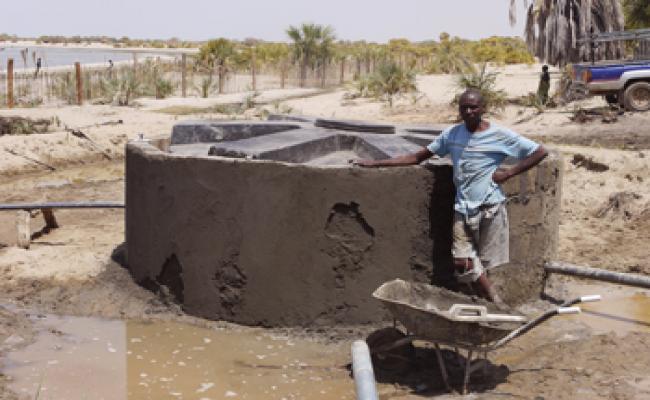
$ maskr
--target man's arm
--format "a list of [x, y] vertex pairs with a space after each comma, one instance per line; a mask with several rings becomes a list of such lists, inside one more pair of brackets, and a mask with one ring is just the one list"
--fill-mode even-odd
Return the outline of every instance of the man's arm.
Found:
[[357, 160], [350, 160], [353, 165], [364, 167], [386, 167], [401, 166], [416, 165], [429, 158], [434, 154], [426, 148], [425, 148], [417, 152], [394, 158], [382, 160], [369, 160], [365, 159]]
[[548, 154], [547, 150], [540, 144], [535, 151], [527, 157], [523, 159], [513, 167], [505, 169], [500, 168], [495, 171], [492, 177], [494, 182], [500, 184], [517, 175], [539, 164]]

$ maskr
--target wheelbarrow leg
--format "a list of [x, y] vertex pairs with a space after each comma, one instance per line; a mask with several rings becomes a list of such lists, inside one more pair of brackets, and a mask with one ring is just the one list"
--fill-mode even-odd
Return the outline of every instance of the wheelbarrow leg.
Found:
[[453, 392], [453, 391], [449, 383], [448, 376], [445, 364], [443, 359], [441, 353], [440, 347], [438, 343], [434, 343], [435, 347], [435, 350], [438, 363], [441, 373], [444, 384], [448, 392]]
[[488, 370], [488, 353], [486, 350], [484, 353], [483, 374], [485, 376], [487, 376]]
[[454, 350], [456, 355], [456, 359], [459, 366], [459, 367], [463, 365], [462, 357], [461, 355], [458, 347], [454, 347]]
[[472, 350], [468, 350], [468, 354], [465, 365], [465, 371], [464, 375], [462, 391], [461, 394], [464, 395], [467, 393], [467, 389], [469, 381], [470, 373], [471, 360], [473, 355], [473, 351]]

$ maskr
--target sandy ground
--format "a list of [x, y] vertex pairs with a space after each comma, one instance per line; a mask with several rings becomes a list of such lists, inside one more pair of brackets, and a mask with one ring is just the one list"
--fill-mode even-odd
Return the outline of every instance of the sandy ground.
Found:
[[[565, 155], [565, 167], [559, 260], [626, 272], [650, 274], [647, 246], [650, 237], [650, 113], [623, 114], [613, 123], [605, 123], [598, 117], [581, 124], [569, 119], [575, 107], [605, 106], [603, 101], [596, 98], [537, 114], [534, 109], [511, 105], [490, 119], [557, 148]], [[34, 312], [117, 318], [162, 318], [201, 323], [180, 313], [177, 307], [132, 283], [128, 273], [110, 257], [124, 240], [123, 211], [114, 209], [98, 211], [62, 211], [55, 213], [62, 227], [35, 239], [28, 251], [15, 246], [14, 213], [0, 213], [0, 353], [24, 346], [34, 338], [28, 315]], [[125, 142], [141, 133], [148, 137], [169, 134], [174, 123], [186, 119], [211, 118], [258, 118], [263, 115], [260, 107], [229, 115], [200, 111], [196, 114], [176, 115], [155, 111], [171, 107], [193, 107], [199, 109], [243, 100], [248, 94], [244, 93], [221, 99], [138, 99], [140, 107], [84, 106], [48, 106], [0, 111], [0, 115], [54, 119], [51, 133], [0, 137], [0, 199], [4, 202], [59, 200], [123, 200], [123, 159]], [[650, 385], [644, 372], [650, 364], [647, 350], [650, 334], [641, 332], [597, 335], [585, 330], [566, 332], [567, 325], [551, 324], [498, 353], [489, 375], [476, 389], [480, 393], [470, 398], [621, 399], [650, 398]], [[365, 99], [345, 100], [348, 88], [320, 94], [309, 91], [286, 90], [261, 94], [260, 98], [276, 104], [263, 106], [270, 112], [287, 111], [297, 114], [414, 124], [452, 122], [456, 113], [448, 104], [456, 92], [452, 77], [443, 75], [418, 77], [418, 86], [423, 94], [402, 99], [391, 109], [379, 101]], [[382, 399], [422, 398], [440, 393], [439, 389], [423, 386], [424, 372], [433, 373], [435, 358], [421, 348], [418, 365], [411, 365], [408, 373], [382, 377]], [[513, 98], [535, 90], [539, 66], [512, 66], [502, 68], [498, 83]], [[7, 377], [0, 374], [0, 399], [16, 398], [5, 386]], [[40, 215], [33, 217], [34, 232], [42, 228]], [[337, 332], [327, 332], [328, 340], [338, 340]], [[80, 130], [84, 137], [72, 133]]]

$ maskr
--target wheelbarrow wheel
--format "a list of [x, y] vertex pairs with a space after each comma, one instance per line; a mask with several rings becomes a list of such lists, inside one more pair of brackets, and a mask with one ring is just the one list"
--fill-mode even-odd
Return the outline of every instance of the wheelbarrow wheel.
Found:
[[374, 369], [386, 372], [397, 372], [406, 370], [415, 358], [415, 349], [410, 341], [393, 347], [393, 345], [407, 336], [396, 328], [390, 327], [386, 327], [373, 332], [365, 339], [371, 352]]

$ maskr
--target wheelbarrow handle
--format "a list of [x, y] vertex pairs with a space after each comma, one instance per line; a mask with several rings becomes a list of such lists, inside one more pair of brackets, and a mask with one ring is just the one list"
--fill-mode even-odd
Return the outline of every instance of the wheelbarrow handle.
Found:
[[601, 300], [601, 295], [586, 295], [588, 296], [584, 296], [580, 297], [582, 303], [591, 302], [596, 302]]
[[591, 302], [600, 300], [600, 295], [593, 295], [587, 296], [580, 297], [567, 301], [557, 308], [549, 310], [516, 329], [489, 347], [493, 350], [500, 347], [517, 337], [527, 332], [542, 323], [554, 316], [561, 314], [569, 314], [580, 313], [580, 307], [571, 307], [575, 304], [583, 302]]
[[571, 300], [566, 301], [559, 306], [561, 307], [566, 307], [581, 303], [592, 302], [600, 301], [601, 299], [601, 295], [585, 295], [587, 296], [583, 296], [575, 298]]

